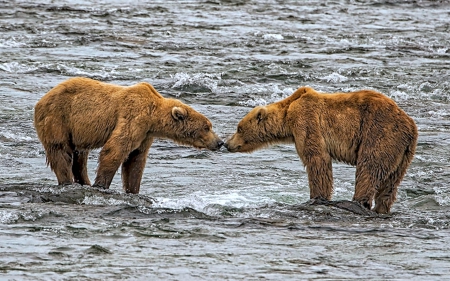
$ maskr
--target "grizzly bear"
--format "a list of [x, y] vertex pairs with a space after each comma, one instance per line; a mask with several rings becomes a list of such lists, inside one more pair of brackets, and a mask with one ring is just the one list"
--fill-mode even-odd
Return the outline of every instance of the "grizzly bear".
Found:
[[239, 122], [236, 133], [226, 141], [225, 146], [230, 152], [249, 152], [276, 143], [295, 143], [296, 150], [307, 171], [311, 199], [331, 200], [333, 190], [332, 159], [356, 166], [355, 191], [353, 200], [370, 210], [375, 199], [374, 211], [378, 213], [389, 213], [392, 205], [396, 199], [398, 186], [413, 158], [418, 136], [417, 128], [414, 121], [389, 98], [380, 93], [370, 90], [364, 90], [348, 93], [322, 94], [309, 87], [301, 87], [290, 96], [278, 102], [265, 106], [260, 106], [253, 109]]
[[179, 143], [212, 150], [218, 150], [224, 142], [213, 132], [211, 122], [203, 115], [178, 100], [165, 98], [149, 84], [144, 82], [131, 86], [119, 86], [85, 78], [78, 77], [66, 80], [49, 91], [35, 106], [34, 124], [37, 134], [45, 149], [47, 162], [56, 175], [59, 185], [78, 183], [82, 185], [90, 185], [87, 170], [88, 151], [97, 148], [101, 148], [96, 178], [93, 186], [108, 189], [117, 170], [122, 164], [122, 182], [126, 193], [139, 193], [140, 183], [148, 152], [154, 138], [167, 138]]

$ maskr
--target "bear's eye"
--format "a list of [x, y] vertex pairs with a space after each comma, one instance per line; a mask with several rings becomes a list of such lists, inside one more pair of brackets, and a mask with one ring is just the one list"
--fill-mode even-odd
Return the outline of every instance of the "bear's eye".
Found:
[[210, 127], [209, 126], [205, 126], [204, 129], [205, 132], [209, 132], [210, 131]]
[[237, 131], [237, 133], [241, 134], [242, 132], [242, 127], [238, 126]]

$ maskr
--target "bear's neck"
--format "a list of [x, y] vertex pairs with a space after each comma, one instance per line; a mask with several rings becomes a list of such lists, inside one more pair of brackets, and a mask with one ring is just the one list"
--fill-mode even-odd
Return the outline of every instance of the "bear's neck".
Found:
[[172, 121], [173, 119], [171, 111], [173, 106], [165, 103], [165, 98], [160, 100], [152, 102], [149, 106], [150, 110], [149, 123], [150, 125], [148, 129], [149, 133], [154, 137], [161, 138], [171, 138], [170, 133], [167, 133], [173, 131], [173, 126]]
[[271, 121], [270, 127], [271, 126], [270, 130], [276, 134], [273, 134], [274, 139], [273, 142], [289, 143], [294, 141], [291, 128], [290, 130], [290, 124], [287, 120], [287, 116], [289, 105], [282, 103], [274, 103], [275, 108], [274, 112], [275, 116]]

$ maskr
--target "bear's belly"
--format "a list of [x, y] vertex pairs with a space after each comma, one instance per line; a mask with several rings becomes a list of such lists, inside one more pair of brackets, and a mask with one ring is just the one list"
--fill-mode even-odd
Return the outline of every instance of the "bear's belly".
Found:
[[115, 126], [111, 125], [105, 127], [105, 123], [100, 126], [92, 126], [92, 124], [85, 126], [76, 126], [72, 128], [71, 133], [71, 141], [77, 150], [88, 150], [103, 147], [110, 137]]
[[328, 151], [328, 152], [332, 158], [333, 159], [337, 161], [346, 163], [347, 164], [355, 166], [357, 162], [357, 152], [356, 147], [348, 146], [340, 145], [342, 146], [334, 147], [330, 147]]

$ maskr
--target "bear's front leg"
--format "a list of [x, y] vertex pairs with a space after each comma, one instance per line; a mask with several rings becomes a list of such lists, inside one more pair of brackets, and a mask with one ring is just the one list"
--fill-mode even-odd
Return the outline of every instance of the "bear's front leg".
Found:
[[300, 112], [305, 112], [305, 116], [302, 118], [296, 119], [293, 133], [296, 150], [306, 169], [308, 177], [310, 192], [310, 199], [322, 199], [330, 201], [332, 197], [333, 188], [332, 159], [328, 152], [326, 142], [320, 130], [320, 126], [319, 119], [314, 112], [309, 110], [311, 108], [315, 106], [315, 104], [305, 104], [305, 105], [296, 109]]
[[332, 197], [333, 187], [332, 164], [332, 157], [327, 153], [324, 140], [316, 134], [305, 134], [306, 129], [295, 132], [295, 145], [297, 152], [307, 170], [310, 192], [310, 199], [321, 199], [330, 201]]
[[321, 156], [316, 156], [308, 158], [307, 162], [304, 162], [307, 171], [310, 191], [310, 199], [324, 199], [330, 201], [332, 197], [333, 188], [332, 165], [331, 157], [327, 155], [323, 155]]
[[148, 153], [151, 145], [153, 141], [153, 138], [147, 137], [140, 146], [139, 148], [131, 152], [126, 160], [122, 165], [122, 179], [123, 187], [126, 193], [139, 194], [140, 185]]
[[103, 149], [100, 154], [99, 165], [97, 171], [97, 175], [94, 182], [93, 187], [97, 187], [105, 189], [108, 189], [116, 172], [118, 169], [122, 161], [112, 155], [113, 153], [108, 150], [105, 152]]

